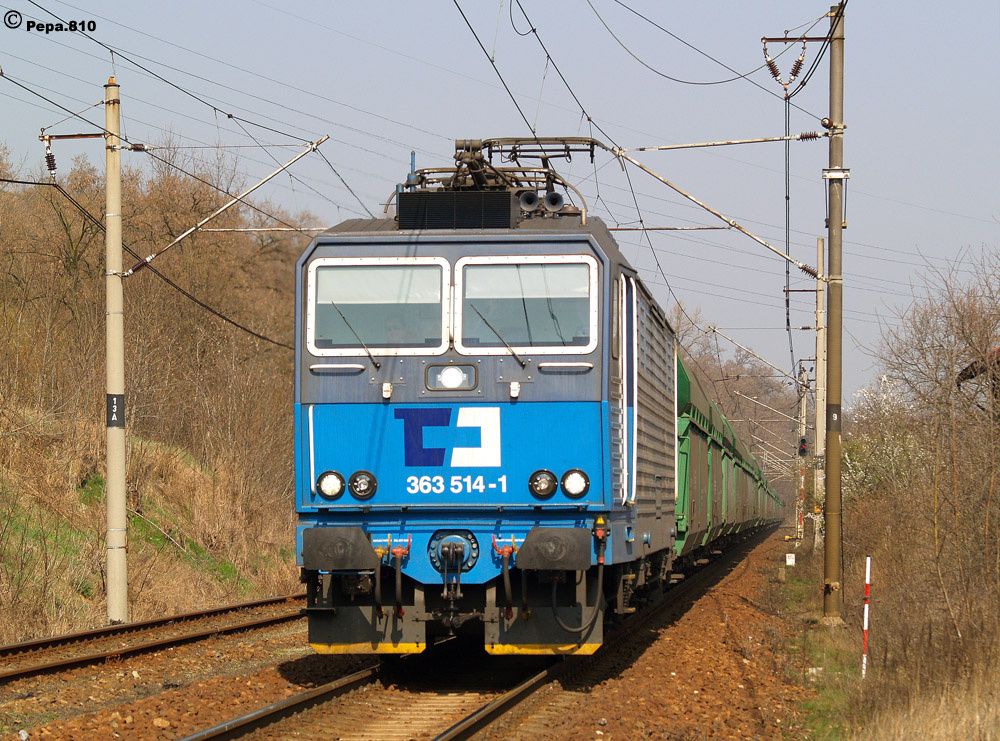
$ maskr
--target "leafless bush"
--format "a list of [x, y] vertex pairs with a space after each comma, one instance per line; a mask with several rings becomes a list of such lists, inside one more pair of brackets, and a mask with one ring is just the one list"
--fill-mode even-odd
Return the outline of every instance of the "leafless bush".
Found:
[[[1000, 400], [996, 365], [990, 365], [994, 348], [1000, 346], [1000, 260], [992, 256], [973, 266], [971, 278], [955, 272], [934, 274], [924, 293], [885, 335], [879, 358], [885, 373], [877, 386], [861, 394], [853, 413], [853, 434], [845, 441], [845, 490], [849, 538], [845, 548], [849, 583], [859, 584], [864, 555], [873, 554], [875, 567], [873, 618], [873, 683], [865, 693], [868, 715], [892, 706], [915, 719], [914, 708], [928, 700], [973, 691], [979, 676], [997, 659], [1000, 606], [1000, 539], [998, 535], [998, 475], [1000, 471]], [[982, 366], [984, 372], [959, 384], [963, 369]], [[851, 616], [861, 613], [857, 598], [848, 607]]]
[[[292, 360], [289, 351], [255, 340], [197, 308], [147, 270], [138, 272], [126, 285], [126, 370], [129, 422], [128, 502], [133, 523], [129, 544], [134, 616], [176, 610], [252, 590], [261, 592], [293, 588], [292, 387]], [[53, 188], [0, 185], [0, 425], [0, 638], [83, 626], [103, 611], [103, 508], [96, 498], [102, 497], [104, 351], [103, 234]], [[290, 341], [294, 262], [303, 244], [300, 236], [253, 237], [243, 234], [198, 234], [156, 262], [168, 276], [218, 309], [269, 335]], [[159, 163], [150, 172], [126, 171], [123, 183], [124, 239], [139, 255], [149, 254], [221, 204], [224, 195]], [[94, 167], [79, 159], [60, 182], [99, 219], [104, 205], [103, 181]], [[226, 189], [238, 188], [236, 164], [223, 158], [204, 164], [166, 150], [165, 157]], [[256, 223], [257, 215], [235, 207], [219, 220], [219, 227]], [[74, 542], [69, 551], [51, 545], [69, 532]], [[12, 173], [5, 150], [0, 149], [0, 172]], [[293, 220], [270, 205], [267, 210]]]

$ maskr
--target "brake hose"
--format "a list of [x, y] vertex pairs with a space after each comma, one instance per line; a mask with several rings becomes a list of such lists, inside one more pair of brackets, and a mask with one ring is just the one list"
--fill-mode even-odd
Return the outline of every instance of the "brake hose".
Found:
[[552, 612], [555, 619], [559, 626], [564, 630], [571, 633], [582, 634], [590, 630], [593, 626], [604, 607], [603, 584], [604, 565], [603, 559], [598, 563], [597, 584], [597, 602], [592, 615], [588, 621], [579, 627], [574, 627], [566, 624], [559, 616], [556, 602], [558, 582], [554, 579], [552, 585]]

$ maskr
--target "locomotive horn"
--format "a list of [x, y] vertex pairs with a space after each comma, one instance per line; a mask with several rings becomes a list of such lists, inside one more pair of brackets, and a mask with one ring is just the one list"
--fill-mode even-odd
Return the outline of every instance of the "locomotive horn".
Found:
[[519, 197], [519, 204], [522, 211], [531, 212], [535, 210], [540, 206], [540, 200], [538, 194], [532, 190], [524, 190]]
[[550, 212], [556, 212], [562, 209], [564, 203], [564, 199], [562, 195], [555, 191], [548, 191], [544, 198], [544, 208]]

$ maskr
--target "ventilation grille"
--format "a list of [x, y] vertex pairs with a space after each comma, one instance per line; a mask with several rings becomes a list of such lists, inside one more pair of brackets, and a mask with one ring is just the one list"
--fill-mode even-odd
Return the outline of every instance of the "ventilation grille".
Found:
[[398, 195], [398, 224], [400, 229], [509, 229], [514, 227], [520, 211], [516, 197], [511, 191], [425, 191], [405, 192]]

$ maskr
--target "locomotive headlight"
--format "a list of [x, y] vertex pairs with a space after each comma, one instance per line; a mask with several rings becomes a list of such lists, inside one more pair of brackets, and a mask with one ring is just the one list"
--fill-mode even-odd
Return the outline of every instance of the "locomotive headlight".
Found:
[[316, 488], [319, 494], [328, 499], [334, 499], [340, 496], [344, 492], [345, 484], [343, 477], [338, 473], [334, 471], [326, 471], [317, 478]]
[[348, 486], [353, 496], [359, 499], [364, 500], [370, 499], [375, 494], [377, 487], [377, 480], [374, 474], [364, 470], [353, 473], [348, 482]]
[[561, 485], [565, 494], [573, 498], [578, 498], [584, 496], [589, 489], [589, 479], [585, 473], [578, 469], [571, 469], [564, 474], [561, 481]]
[[543, 469], [535, 472], [529, 477], [529, 489], [534, 496], [542, 499], [546, 499], [552, 496], [555, 492], [557, 488], [557, 480], [555, 476], [552, 472]]
[[447, 389], [457, 389], [466, 383], [466, 374], [461, 368], [454, 366], [450, 366], [442, 369], [438, 376], [439, 381], [441, 386]]
[[477, 374], [476, 367], [472, 365], [447, 364], [449, 365], [437, 365], [429, 366], [426, 373], [426, 385], [429, 390], [436, 391], [471, 390], [477, 386]]

